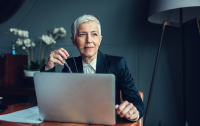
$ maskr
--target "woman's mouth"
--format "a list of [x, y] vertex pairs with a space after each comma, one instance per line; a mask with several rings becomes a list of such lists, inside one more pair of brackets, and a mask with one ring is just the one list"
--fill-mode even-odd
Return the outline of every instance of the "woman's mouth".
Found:
[[86, 50], [91, 50], [95, 47], [85, 47]]

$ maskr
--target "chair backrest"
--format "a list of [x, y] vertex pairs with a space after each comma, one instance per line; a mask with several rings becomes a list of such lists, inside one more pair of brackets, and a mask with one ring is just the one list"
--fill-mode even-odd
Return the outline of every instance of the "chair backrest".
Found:
[[[141, 119], [136, 122], [135, 122], [130, 126], [143, 126], [143, 116]], [[138, 93], [139, 93], [142, 100], [143, 102], [143, 92], [139, 90], [138, 89]], [[122, 103], [123, 101], [122, 96], [122, 92], [120, 90], [120, 99]]]

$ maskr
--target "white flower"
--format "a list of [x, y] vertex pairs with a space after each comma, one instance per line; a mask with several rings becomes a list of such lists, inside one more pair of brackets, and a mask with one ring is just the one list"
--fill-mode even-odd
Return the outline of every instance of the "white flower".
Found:
[[52, 36], [51, 34], [49, 38], [48, 38], [51, 44], [55, 44], [56, 42]]
[[25, 45], [27, 48], [31, 47], [31, 44], [27, 44]]
[[28, 38], [26, 39], [24, 39], [24, 44], [30, 44], [31, 40]]
[[31, 44], [32, 47], [35, 47], [35, 43], [33, 41]]
[[55, 35], [55, 39], [56, 39], [60, 36], [61, 37], [65, 37], [66, 35], [66, 30], [62, 27], [60, 28], [55, 28], [53, 32]]
[[24, 50], [27, 48], [24, 46], [21, 48]]
[[23, 31], [23, 37], [27, 37], [28, 39], [29, 35], [29, 32], [27, 31]]
[[16, 42], [17, 45], [20, 46], [18, 45], [23, 45], [23, 40], [19, 38], [18, 39]]
[[29, 32], [27, 31], [14, 28], [10, 28], [10, 32], [14, 33], [16, 35], [20, 35], [18, 36], [28, 38], [29, 36]]
[[48, 39], [47, 35], [41, 35], [43, 36], [39, 38], [48, 45], [50, 44], [48, 40]]
[[56, 41], [52, 38], [51, 42], [52, 44], [56, 44]]
[[54, 44], [57, 42], [53, 39], [52, 35], [48, 36], [49, 35], [41, 35], [43, 36], [39, 38], [47, 44], [47, 45]]
[[10, 28], [10, 32], [12, 32], [16, 35], [18, 32], [19, 31], [15, 28]]
[[13, 29], [14, 34], [17, 35], [18, 33], [18, 29]]
[[60, 31], [65, 34], [66, 34], [66, 30], [62, 27], [61, 26]]
[[10, 28], [10, 32], [13, 32], [14, 30], [14, 28]]
[[55, 28], [53, 32], [55, 35], [58, 31], [59, 32], [60, 29], [59, 28]]
[[24, 39], [24, 43], [26, 47], [31, 47], [31, 41], [28, 37], [27, 39]]
[[23, 31], [22, 30], [18, 30], [18, 34], [21, 38], [23, 35]]

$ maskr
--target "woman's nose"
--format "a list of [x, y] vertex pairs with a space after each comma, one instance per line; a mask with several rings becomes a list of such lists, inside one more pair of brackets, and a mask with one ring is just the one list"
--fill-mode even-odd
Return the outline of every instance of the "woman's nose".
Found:
[[86, 37], [87, 41], [86, 39], [87, 43], [91, 43], [92, 41], [92, 36], [91, 35], [87, 35], [87, 39]]

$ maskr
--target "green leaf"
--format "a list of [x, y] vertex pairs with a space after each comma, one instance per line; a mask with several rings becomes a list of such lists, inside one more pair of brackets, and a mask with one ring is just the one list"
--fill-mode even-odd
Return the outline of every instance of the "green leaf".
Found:
[[[30, 70], [33, 71], [38, 71], [46, 64], [46, 60], [44, 59], [43, 59], [39, 61], [38, 60], [35, 62], [31, 61], [30, 66]], [[26, 65], [26, 67], [27, 67], [27, 66]]]
[[36, 71], [41, 70], [39, 68], [39, 64], [36, 62], [31, 61], [30, 66], [30, 70], [32, 71]]
[[28, 64], [24, 65], [26, 64], [22, 65], [24, 66], [24, 69], [28, 70]]
[[46, 60], [45, 59], [41, 59], [39, 63], [39, 69], [40, 69], [46, 64]]

